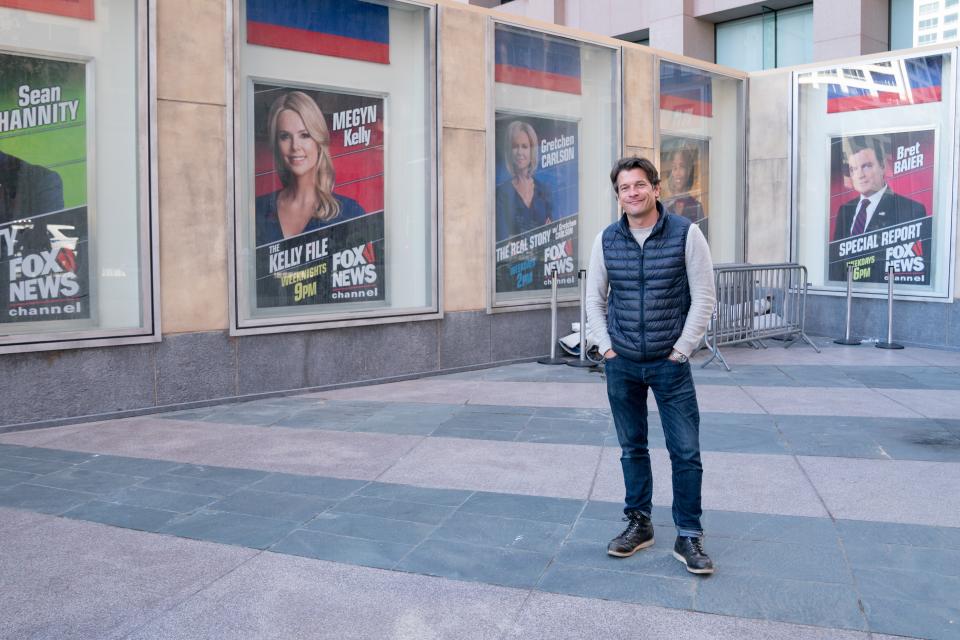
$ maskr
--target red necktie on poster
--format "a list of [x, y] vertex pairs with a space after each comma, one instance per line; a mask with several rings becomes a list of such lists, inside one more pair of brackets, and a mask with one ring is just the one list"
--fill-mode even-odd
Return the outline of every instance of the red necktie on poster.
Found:
[[855, 217], [852, 228], [851, 233], [852, 236], [861, 235], [864, 231], [866, 226], [867, 214], [866, 210], [870, 200], [865, 199], [862, 200], [858, 211]]

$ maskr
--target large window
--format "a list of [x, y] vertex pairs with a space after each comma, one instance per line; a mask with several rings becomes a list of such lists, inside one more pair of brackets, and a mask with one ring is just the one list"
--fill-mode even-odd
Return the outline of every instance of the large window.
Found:
[[[92, 345], [112, 341], [142, 341], [155, 339], [150, 236], [150, 100], [147, 46], [147, 2], [126, 0], [54, 0], [34, 3], [0, 0], [0, 325], [0, 351]], [[37, 7], [32, 11], [9, 7]]]
[[890, 0], [890, 49], [894, 50], [951, 41], [957, 38], [956, 25], [960, 8], [957, 0]]
[[775, 11], [766, 9], [763, 14], [717, 24], [715, 30], [717, 63], [746, 71], [755, 71], [807, 63], [813, 60], [813, 4]]
[[659, 64], [661, 201], [668, 210], [697, 224], [707, 238], [714, 262], [732, 262], [742, 258], [742, 205], [743, 145], [740, 133], [743, 129], [742, 81], [661, 59]]
[[492, 306], [545, 302], [549, 297], [553, 272], [557, 273], [562, 299], [577, 297], [577, 272], [589, 259], [589, 249], [595, 236], [615, 218], [615, 203], [608, 176], [620, 148], [617, 51], [497, 23], [495, 31], [494, 125], [490, 131], [491, 171]]
[[356, 0], [249, 0], [239, 3], [239, 99], [236, 109], [237, 193], [236, 212], [236, 321], [232, 331], [292, 330], [345, 322], [406, 318], [438, 313], [433, 36], [433, 15], [430, 9], [405, 3]]
[[953, 124], [953, 55], [940, 53], [919, 57], [876, 60], [797, 74], [795, 229], [795, 259], [806, 266], [814, 288], [839, 291], [844, 289], [849, 268], [856, 292], [884, 294], [891, 269], [898, 295], [947, 299], [950, 294], [952, 274], [954, 159], [956, 145]]

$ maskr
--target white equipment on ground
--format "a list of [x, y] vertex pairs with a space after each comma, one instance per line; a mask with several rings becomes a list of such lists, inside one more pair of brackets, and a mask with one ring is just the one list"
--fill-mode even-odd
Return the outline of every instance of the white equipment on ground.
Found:
[[[573, 322], [571, 325], [571, 333], [558, 339], [558, 343], [565, 352], [572, 356], [579, 358], [580, 354], [580, 322]], [[604, 357], [599, 352], [598, 346], [591, 341], [588, 332], [587, 337], [587, 346], [586, 359], [595, 363], [601, 363]]]

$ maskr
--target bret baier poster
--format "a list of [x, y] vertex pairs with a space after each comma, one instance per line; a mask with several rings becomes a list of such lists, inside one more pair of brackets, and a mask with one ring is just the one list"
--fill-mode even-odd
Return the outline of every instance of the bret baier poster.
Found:
[[845, 136], [831, 138], [831, 170], [830, 175], [828, 280], [845, 283], [849, 264], [854, 282], [882, 283], [887, 281], [889, 269], [893, 269], [895, 284], [930, 286], [933, 263], [934, 178], [936, 131], [929, 129]]
[[496, 118], [495, 258], [496, 266], [496, 289], [497, 293], [550, 289], [554, 270], [558, 275], [558, 287], [576, 287], [579, 203], [579, 129], [576, 121], [498, 112]]
[[255, 190], [256, 300], [259, 308], [385, 300], [384, 237], [384, 101], [382, 97], [258, 83], [254, 85]]
[[83, 63], [11, 54], [0, 54], [0, 322], [9, 323], [78, 319], [90, 318], [89, 256], [90, 252], [87, 206], [87, 186], [86, 67]]

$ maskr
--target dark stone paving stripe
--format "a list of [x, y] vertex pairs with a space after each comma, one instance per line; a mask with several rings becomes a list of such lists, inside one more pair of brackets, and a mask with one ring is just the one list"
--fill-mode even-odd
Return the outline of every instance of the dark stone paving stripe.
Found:
[[[960, 612], [960, 528], [953, 528], [717, 511], [705, 512], [706, 547], [717, 563], [719, 573], [706, 579], [692, 576], [671, 555], [674, 531], [669, 507], [656, 505], [652, 513], [658, 544], [626, 560], [606, 556], [606, 542], [623, 528], [621, 505], [614, 503], [430, 488], [145, 460], [139, 469], [136, 457], [100, 463], [125, 474], [90, 471], [85, 459], [48, 475], [58, 478], [94, 478], [97, 494], [35, 484], [36, 477], [0, 490], [0, 505], [115, 526], [352, 564], [521, 588], [767, 620], [933, 638], [949, 637]], [[221, 497], [148, 488], [165, 479], [189, 483], [179, 489], [214, 488], [227, 494]], [[4, 447], [5, 455], [25, 453], [39, 459], [67, 459], [56, 449]], [[113, 477], [140, 483], [103, 493]]]
[[[945, 419], [749, 414], [705, 412], [701, 415], [701, 447], [703, 451], [927, 461], [960, 461], [960, 420]], [[603, 409], [573, 409], [484, 405], [449, 405], [344, 401], [330, 401], [324, 406], [325, 416], [299, 418], [298, 428], [500, 441], [618, 447], [610, 412]], [[652, 448], [665, 448], [659, 415], [651, 413], [649, 441]], [[5, 461], [16, 459], [0, 449], [0, 469], [27, 472], [31, 470]], [[252, 418], [245, 423], [265, 427], [284, 426], [286, 421], [255, 423]], [[350, 414], [358, 411], [369, 416], [359, 422], [351, 422]], [[341, 421], [333, 416], [342, 408], [349, 416]], [[105, 464], [94, 458], [85, 463], [92, 468]], [[176, 475], [189, 475], [190, 465], [184, 465], [184, 471], [169, 471]], [[228, 405], [231, 414], [238, 412], [237, 405]], [[422, 405], [426, 413], [420, 418], [417, 412]], [[216, 479], [215, 471], [210, 471], [205, 477]]]
[[[753, 365], [739, 364], [730, 372], [715, 364], [702, 368], [696, 361], [692, 370], [696, 384], [719, 385], [817, 387], [864, 388], [937, 389], [950, 390], [960, 389], [960, 367], [919, 365], [898, 367], [894, 370], [887, 366], [847, 365]], [[524, 382], [603, 382], [603, 378], [597, 371], [585, 372], [563, 367], [538, 367], [534, 365], [512, 365], [514, 366], [466, 372], [443, 376], [447, 379]]]

